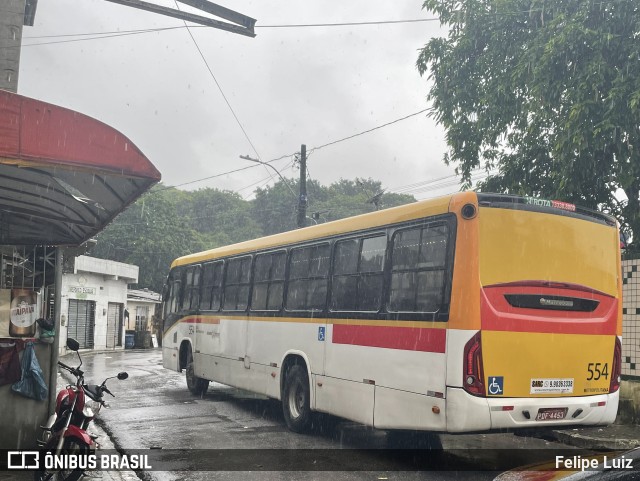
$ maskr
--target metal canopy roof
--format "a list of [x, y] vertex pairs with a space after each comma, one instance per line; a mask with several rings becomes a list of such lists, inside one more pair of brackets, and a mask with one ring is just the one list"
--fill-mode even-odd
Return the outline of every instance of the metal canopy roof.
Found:
[[88, 116], [57, 106], [0, 90], [0, 245], [79, 245], [96, 235], [118, 214], [162, 177], [160, 173], [133, 143], [118, 131]]

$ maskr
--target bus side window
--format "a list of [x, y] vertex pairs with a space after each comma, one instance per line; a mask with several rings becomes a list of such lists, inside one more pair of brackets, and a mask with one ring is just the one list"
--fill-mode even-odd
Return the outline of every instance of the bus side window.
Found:
[[447, 243], [448, 237], [448, 228], [446, 224], [433, 224], [425, 226], [397, 231], [393, 237], [393, 248], [391, 256], [392, 261], [388, 308], [389, 312], [437, 312], [444, 303]]
[[183, 295], [181, 310], [184, 311], [194, 310], [198, 308], [199, 304], [200, 269], [200, 266], [192, 266], [186, 269], [184, 288], [184, 297]]
[[282, 309], [284, 280], [286, 257], [286, 251], [258, 255], [254, 264], [253, 285], [253, 291], [251, 305], [251, 310], [276, 311]]
[[224, 283], [224, 301], [223, 310], [228, 311], [243, 311], [247, 309], [249, 297], [251, 256], [247, 256], [239, 258], [231, 259], [227, 262], [227, 266]]
[[335, 311], [353, 311], [376, 312], [380, 310], [382, 304], [384, 264], [387, 239], [385, 234], [378, 236], [359, 239], [351, 239], [337, 242], [334, 250], [332, 286], [331, 293], [331, 308]]
[[181, 271], [176, 271], [171, 281], [170, 288], [168, 304], [168, 314], [178, 313], [180, 300], [182, 283], [181, 278]]
[[305, 311], [316, 310], [323, 310], [326, 303], [330, 248], [328, 243], [292, 249], [289, 261], [289, 268], [288, 285], [285, 305], [288, 310], [301, 310]]
[[202, 281], [203, 286], [200, 304], [200, 308], [203, 310], [219, 311], [222, 294], [222, 284], [223, 260], [211, 263], [205, 264], [203, 268], [204, 269]]

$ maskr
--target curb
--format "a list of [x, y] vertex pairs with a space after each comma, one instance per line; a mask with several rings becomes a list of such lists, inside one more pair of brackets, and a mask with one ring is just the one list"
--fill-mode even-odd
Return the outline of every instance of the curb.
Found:
[[640, 446], [640, 440], [636, 439], [630, 439], [618, 438], [612, 439], [590, 435], [585, 435], [578, 432], [563, 430], [553, 430], [547, 433], [553, 439], [568, 445], [587, 449], [600, 450], [629, 450]]

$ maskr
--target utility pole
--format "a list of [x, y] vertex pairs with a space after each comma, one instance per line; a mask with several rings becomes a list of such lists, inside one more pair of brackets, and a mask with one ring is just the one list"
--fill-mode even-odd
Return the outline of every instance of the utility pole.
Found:
[[306, 144], [301, 144], [300, 163], [300, 183], [299, 187], [300, 189], [298, 207], [297, 224], [299, 228], [305, 227], [306, 221], [307, 194], [306, 183]]

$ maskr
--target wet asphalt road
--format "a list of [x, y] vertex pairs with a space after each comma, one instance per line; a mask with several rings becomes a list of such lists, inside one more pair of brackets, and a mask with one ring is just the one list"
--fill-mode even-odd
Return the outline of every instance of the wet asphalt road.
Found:
[[[137, 449], [152, 449], [155, 468], [160, 464], [164, 471], [139, 471], [137, 475], [149, 480], [208, 479], [239, 480], [305, 480], [320, 479], [345, 480], [428, 480], [493, 479], [497, 472], [487, 471], [487, 456], [501, 456], [500, 449], [510, 449], [508, 456], [520, 452], [564, 446], [537, 439], [504, 434], [441, 436], [444, 452], [412, 451], [423, 446], [424, 438], [407, 435], [392, 438], [387, 433], [328, 416], [319, 416], [310, 435], [290, 433], [286, 428], [279, 403], [212, 382], [207, 393], [201, 398], [190, 395], [183, 375], [162, 368], [160, 349], [83, 354], [83, 367], [87, 381], [97, 383], [124, 370], [130, 374], [126, 381], [110, 380], [108, 386], [116, 397], [108, 399], [111, 408], [99, 412], [100, 424], [109, 434], [117, 448], [133, 454]], [[194, 467], [210, 466], [217, 470], [191, 472]], [[74, 356], [65, 356], [63, 362], [75, 366]], [[465, 456], [449, 455], [449, 450], [460, 450]], [[315, 470], [291, 471], [292, 467], [310, 468]], [[521, 462], [525, 465], [530, 459], [524, 456]], [[497, 448], [495, 452], [486, 449]]]

